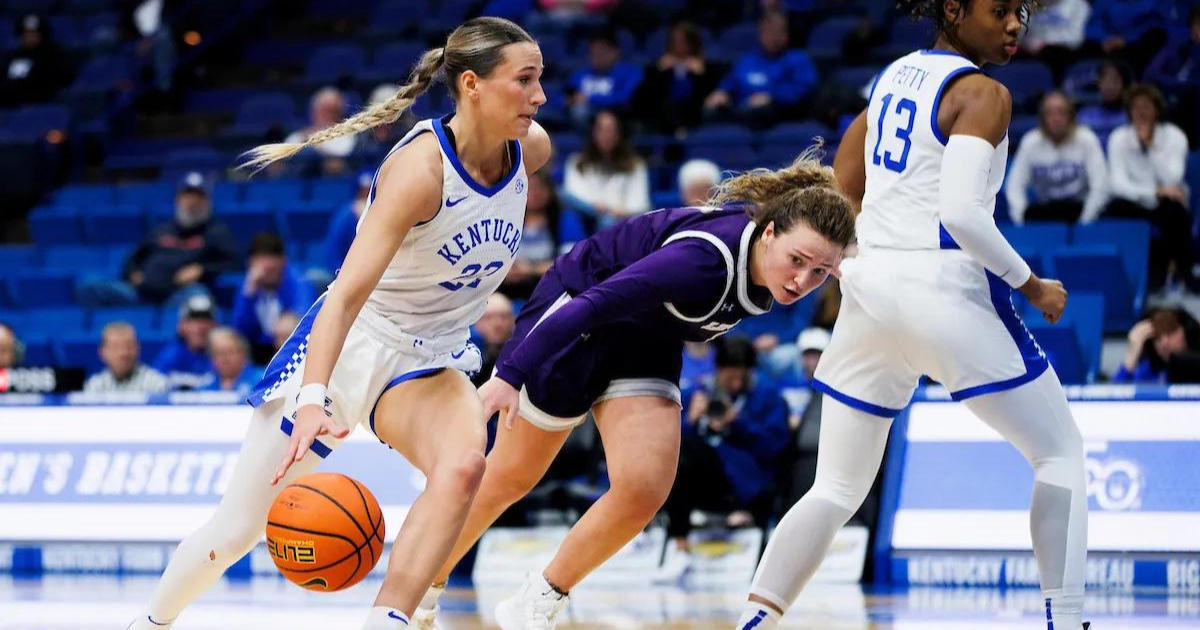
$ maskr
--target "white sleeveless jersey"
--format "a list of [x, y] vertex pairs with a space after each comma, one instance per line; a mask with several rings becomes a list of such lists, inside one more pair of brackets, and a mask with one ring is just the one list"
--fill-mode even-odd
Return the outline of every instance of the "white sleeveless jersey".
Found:
[[[960, 54], [940, 50], [919, 50], [895, 61], [880, 74], [872, 88], [867, 111], [867, 132], [865, 145], [866, 185], [861, 212], [856, 222], [858, 239], [861, 245], [904, 250], [958, 248], [942, 227], [939, 217], [939, 186], [944, 148], [949, 139], [937, 126], [939, 106], [946, 87], [954, 78], [980, 69]], [[1007, 134], [995, 151], [989, 180], [987, 206], [990, 215], [1005, 175], [1008, 141]]]
[[[495, 186], [485, 186], [474, 180], [458, 159], [455, 148], [437, 118], [420, 121], [388, 154], [397, 151], [422, 133], [433, 133], [438, 140], [443, 165], [442, 204], [435, 217], [410, 229], [363, 308], [359, 320], [390, 343], [430, 353], [452, 352], [463, 348], [469, 337], [468, 327], [481, 317], [488, 299], [505, 277], [520, 246], [527, 194], [527, 180], [520, 143], [513, 142], [513, 167]], [[359, 228], [372, 207], [376, 185], [373, 181], [367, 206], [359, 221]]]

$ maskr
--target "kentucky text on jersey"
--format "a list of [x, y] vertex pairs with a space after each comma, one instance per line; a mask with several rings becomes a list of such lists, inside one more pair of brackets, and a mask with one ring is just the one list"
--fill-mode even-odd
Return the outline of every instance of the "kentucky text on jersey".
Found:
[[514, 257], [520, 245], [521, 235], [521, 229], [512, 223], [502, 219], [486, 218], [466, 228], [466, 230], [455, 234], [451, 239], [440, 246], [436, 252], [450, 264], [455, 264], [476, 246], [485, 243], [496, 242], [503, 243]]

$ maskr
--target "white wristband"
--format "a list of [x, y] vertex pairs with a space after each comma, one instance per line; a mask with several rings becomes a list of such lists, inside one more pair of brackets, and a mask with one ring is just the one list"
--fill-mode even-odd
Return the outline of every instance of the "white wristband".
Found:
[[297, 409], [307, 405], [317, 405], [323, 409], [326, 401], [326, 385], [319, 383], [310, 383], [302, 387], [298, 393], [296, 405]]

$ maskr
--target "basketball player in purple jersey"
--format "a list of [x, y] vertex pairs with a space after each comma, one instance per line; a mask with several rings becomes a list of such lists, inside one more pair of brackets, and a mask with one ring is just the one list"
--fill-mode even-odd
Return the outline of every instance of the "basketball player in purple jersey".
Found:
[[[551, 630], [571, 588], [640, 533], [664, 503], [675, 477], [680, 439], [680, 393], [678, 385], [684, 342], [709, 340], [728, 332], [742, 319], [766, 312], [774, 301], [789, 305], [819, 286], [836, 267], [854, 234], [851, 204], [838, 190], [832, 171], [807, 154], [780, 171], [758, 170], [731, 179], [719, 189], [713, 207], [665, 209], [633, 218], [586, 239], [558, 259], [538, 285], [518, 319], [515, 334], [502, 350], [495, 375], [479, 391], [487, 413], [503, 410], [503, 420], [483, 480], [453, 554], [438, 576], [443, 582], [454, 565], [506, 508], [523, 496], [539, 481], [569, 434], [592, 410], [604, 444], [612, 487], [574, 526], [552, 561], [543, 571], [530, 575], [518, 593], [496, 607], [497, 620], [503, 630]], [[418, 627], [432, 627], [440, 588], [435, 583], [413, 617]]]

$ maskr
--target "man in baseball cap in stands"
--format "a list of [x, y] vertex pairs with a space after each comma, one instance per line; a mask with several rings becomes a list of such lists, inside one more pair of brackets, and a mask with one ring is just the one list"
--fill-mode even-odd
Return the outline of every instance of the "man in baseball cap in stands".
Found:
[[211, 181], [201, 172], [189, 172], [180, 180], [176, 196], [173, 219], [158, 226], [142, 241], [125, 263], [122, 282], [90, 283], [80, 291], [80, 300], [87, 305], [130, 304], [140, 300], [153, 303], [177, 303], [192, 293], [208, 293], [208, 286], [219, 274], [238, 270], [240, 263], [237, 246], [232, 233], [224, 223], [212, 217]]
[[167, 376], [173, 390], [194, 390], [204, 388], [212, 379], [212, 365], [208, 352], [208, 337], [217, 324], [215, 305], [209, 295], [195, 294], [186, 299], [180, 308], [176, 328], [177, 338], [162, 350], [154, 360], [153, 367]]

